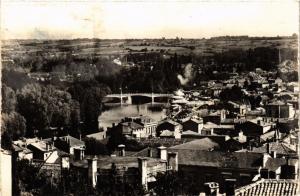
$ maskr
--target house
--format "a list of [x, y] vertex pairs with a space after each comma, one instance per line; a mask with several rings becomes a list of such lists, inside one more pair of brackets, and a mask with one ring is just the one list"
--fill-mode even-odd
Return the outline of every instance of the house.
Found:
[[266, 119], [258, 118], [257, 119], [249, 120], [239, 125], [236, 129], [238, 130], [242, 130], [243, 133], [246, 137], [247, 135], [247, 140], [250, 141], [250, 139], [260, 140], [260, 136], [275, 128], [276, 124], [275, 122], [267, 121]]
[[37, 141], [28, 145], [28, 149], [29, 149], [32, 151], [33, 155], [33, 159], [45, 162], [46, 163], [53, 163], [59, 158], [57, 149], [52, 142], [45, 141], [41, 140]]
[[155, 137], [156, 135], [157, 122], [150, 118], [146, 116], [139, 116], [135, 117], [127, 117], [121, 120], [121, 121], [116, 127], [114, 123], [113, 124], [112, 128], [108, 128], [108, 136], [112, 132], [116, 131], [120, 132], [120, 134], [133, 137], [136, 138], [142, 138]]
[[177, 139], [179, 139], [181, 136], [182, 129], [182, 125], [170, 119], [166, 120], [165, 120], [159, 123], [156, 130], [157, 136], [160, 137], [160, 136], [164, 131], [167, 132], [164, 130], [168, 130], [168, 131], [173, 133], [173, 137]]
[[245, 115], [247, 112], [248, 111], [252, 110], [251, 109], [251, 105], [247, 104], [243, 104], [231, 101], [228, 101], [227, 104], [228, 110], [234, 113], [240, 114], [241, 115]]
[[192, 119], [194, 118], [187, 120], [181, 123], [183, 128], [183, 131], [187, 131], [189, 130], [197, 133], [201, 133], [201, 131], [203, 127], [203, 119]]
[[292, 104], [286, 102], [278, 101], [273, 101], [265, 106], [266, 111], [266, 115], [267, 117], [280, 118], [293, 118], [295, 113], [295, 111]]
[[102, 140], [106, 139], [106, 131], [101, 131], [99, 132], [98, 132], [91, 134], [86, 135], [86, 137], [91, 138], [93, 138], [97, 140]]
[[226, 111], [224, 110], [217, 110], [217, 111], [210, 113], [209, 114], [202, 117], [203, 119], [203, 123], [211, 122], [216, 124], [220, 124], [225, 118], [226, 120]]
[[56, 137], [54, 138], [44, 139], [44, 141], [49, 142], [54, 141], [54, 146], [60, 150], [61, 150], [71, 155], [77, 155], [74, 157], [79, 157], [83, 158], [85, 149], [85, 142], [81, 140], [76, 138], [69, 135], [65, 136], [64, 136], [56, 138]]
[[252, 152], [261, 153], [267, 153], [276, 152], [278, 158], [279, 157], [292, 157], [296, 156], [297, 152], [291, 148], [288, 144], [280, 142], [269, 142], [271, 143], [267, 143], [260, 147], [254, 147], [252, 148]]
[[33, 155], [32, 151], [27, 148], [28, 147], [24, 145], [24, 146], [13, 144], [12, 143], [13, 153], [13, 154], [21, 160], [22, 159], [26, 159], [30, 161], [33, 159]]
[[291, 82], [287, 84], [287, 89], [295, 93], [298, 93], [299, 91], [299, 83], [297, 82]]
[[174, 152], [178, 153], [178, 171], [184, 175], [186, 180], [193, 181], [194, 187], [199, 193], [205, 190], [205, 183], [210, 182], [216, 182], [220, 184], [220, 189], [221, 193], [224, 193], [225, 184], [225, 180], [233, 178], [236, 179], [236, 184], [239, 186], [245, 185], [251, 183], [252, 179], [259, 173], [259, 169], [262, 164], [262, 155], [258, 153], [232, 153], [228, 152], [214, 151], [198, 150], [197, 148], [189, 149], [180, 149], [175, 146], [167, 150], [170, 152]]
[[110, 180], [110, 174], [113, 169], [117, 174], [117, 180], [123, 181], [125, 178], [128, 183], [133, 184], [141, 183], [146, 188], [156, 181], [156, 175], [159, 173], [164, 173], [167, 171], [170, 161], [167, 157], [171, 158], [167, 153], [166, 147], [162, 147], [158, 148], [158, 154], [159, 158], [129, 156], [125, 156], [125, 145], [119, 145], [119, 149], [120, 151], [119, 156], [87, 156], [84, 160], [80, 160], [72, 161], [70, 164], [74, 171], [76, 171], [81, 174], [83, 178], [87, 178], [93, 187], [97, 185], [100, 189], [104, 185], [107, 180]]
[[149, 136], [153, 136], [153, 138], [156, 134], [156, 128], [158, 124], [158, 122], [151, 118], [147, 116], [139, 116], [135, 117], [132, 117], [126, 118], [130, 121], [132, 121], [137, 123], [143, 126], [143, 128], [142, 132], [138, 133], [137, 132], [135, 137], [140, 138], [148, 138]]

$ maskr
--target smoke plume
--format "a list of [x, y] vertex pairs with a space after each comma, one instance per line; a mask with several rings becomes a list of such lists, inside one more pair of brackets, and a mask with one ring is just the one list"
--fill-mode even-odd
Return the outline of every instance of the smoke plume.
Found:
[[187, 64], [184, 70], [184, 72], [183, 77], [180, 73], [177, 77], [179, 80], [181, 84], [182, 85], [186, 85], [191, 79], [192, 81], [193, 75], [193, 71], [192, 64], [190, 63], [188, 64]]

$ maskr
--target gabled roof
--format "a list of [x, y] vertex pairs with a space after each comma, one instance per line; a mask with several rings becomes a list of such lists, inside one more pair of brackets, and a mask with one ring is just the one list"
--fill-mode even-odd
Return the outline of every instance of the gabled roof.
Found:
[[193, 119], [189, 119], [182, 122], [182, 124], [189, 122], [193, 122], [198, 124], [202, 124], [203, 123], [203, 119], [199, 119], [191, 118]]
[[297, 194], [298, 188], [298, 184], [297, 180], [290, 180], [278, 179], [280, 180], [272, 179], [262, 179], [258, 181], [248, 185], [236, 189], [235, 194], [237, 196], [253, 196], [251, 195], [260, 196], [274, 196], [272, 195], [296, 196]]
[[179, 125], [179, 123], [174, 121], [175, 120], [168, 119], [166, 120], [165, 120], [159, 123], [159, 125], [162, 124], [167, 123], [171, 124], [175, 126]]
[[[56, 150], [56, 146], [55, 148], [52, 144], [51, 148], [47, 149], [47, 143], [49, 142], [45, 141], [38, 141], [40, 142], [32, 143], [28, 146], [32, 146], [37, 149], [44, 152], [47, 152]], [[50, 145], [49, 143], [48, 145]]]

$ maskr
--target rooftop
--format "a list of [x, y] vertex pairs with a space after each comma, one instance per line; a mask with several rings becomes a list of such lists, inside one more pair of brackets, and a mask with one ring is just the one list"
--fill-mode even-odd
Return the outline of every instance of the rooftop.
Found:
[[208, 138], [204, 138], [202, 139], [198, 139], [193, 141], [178, 145], [169, 148], [172, 149], [182, 149], [189, 150], [205, 150], [209, 151], [220, 147], [219, 144], [218, 144], [212, 140]]
[[[97, 163], [97, 168], [102, 169], [110, 169], [113, 162], [115, 164], [117, 168], [129, 167], [138, 168], [138, 158], [140, 157], [130, 156], [113, 156], [115, 157], [109, 156], [98, 156]], [[81, 160], [77, 161], [74, 161], [72, 164], [77, 167], [88, 168], [88, 161], [86, 160], [90, 157], [87, 156], [87, 159]], [[151, 158], [147, 157], [147, 166], [149, 166], [151, 167], [156, 165], [162, 162], [165, 162], [160, 159], [155, 158]]]
[[286, 180], [280, 179], [281, 180], [270, 179], [263, 179], [248, 185], [244, 186], [236, 190], [235, 195], [238, 196], [248, 196], [252, 195], [259, 196], [272, 196], [277, 195], [292, 196], [297, 195], [297, 191], [299, 194], [298, 186], [298, 182], [295, 180]]

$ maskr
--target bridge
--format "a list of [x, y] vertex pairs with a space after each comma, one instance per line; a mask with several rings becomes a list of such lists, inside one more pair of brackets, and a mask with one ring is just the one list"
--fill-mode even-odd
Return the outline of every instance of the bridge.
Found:
[[174, 95], [172, 94], [154, 93], [122, 93], [118, 94], [109, 94], [105, 97], [108, 98], [116, 98], [120, 99], [120, 103], [123, 104], [132, 104], [132, 100], [136, 98], [148, 98], [150, 102], [150, 98], [151, 99], [151, 103], [155, 103], [155, 98], [170, 98]]

